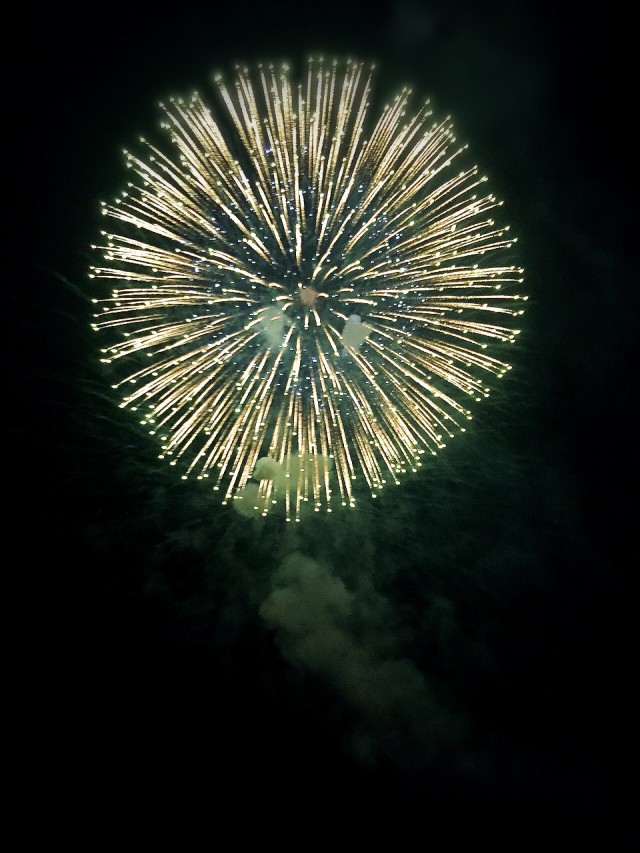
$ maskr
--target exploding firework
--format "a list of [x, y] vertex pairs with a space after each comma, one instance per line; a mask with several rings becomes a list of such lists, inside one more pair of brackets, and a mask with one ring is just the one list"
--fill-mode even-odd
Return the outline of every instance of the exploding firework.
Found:
[[102, 300], [94, 328], [120, 331], [119, 339], [103, 350], [105, 363], [125, 366], [115, 387], [125, 389], [122, 405], [143, 413], [142, 423], [163, 442], [161, 456], [182, 467], [184, 477], [209, 478], [225, 503], [234, 498], [263, 513], [281, 501], [288, 519], [299, 519], [302, 510], [354, 504], [357, 485], [363, 481], [372, 495], [421, 466], [424, 454], [436, 454], [471, 416], [467, 405], [488, 395], [490, 382], [510, 369], [498, 356], [517, 334], [513, 318], [522, 313], [517, 287], [523, 271], [502, 261], [515, 240], [490, 214], [501, 203], [489, 192], [477, 167], [460, 168], [463, 146], [456, 143], [450, 118], [434, 121], [428, 102], [407, 119], [410, 90], [405, 88], [372, 120], [370, 104], [372, 69], [351, 61], [331, 65], [311, 59], [300, 83], [295, 83], [287, 65], [237, 69], [232, 86], [216, 75], [220, 103], [215, 114], [198, 94], [161, 105], [173, 149], [171, 156], [143, 139], [141, 156], [124, 152], [134, 178], [120, 198], [102, 207], [114, 230], [103, 232], [105, 266], [92, 267], [92, 276], [118, 280], [110, 298]]

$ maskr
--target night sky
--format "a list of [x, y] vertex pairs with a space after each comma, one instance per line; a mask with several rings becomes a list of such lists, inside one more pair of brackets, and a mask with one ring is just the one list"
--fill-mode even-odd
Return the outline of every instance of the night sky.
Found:
[[[17, 272], [4, 277], [10, 336], [6, 456], [10, 464], [7, 562], [18, 583], [12, 634], [25, 762], [49, 805], [60, 792], [93, 831], [150, 813], [152, 825], [184, 808], [208, 824], [215, 844], [223, 815], [238, 815], [238, 839], [259, 819], [265, 839], [297, 839], [302, 850], [322, 827], [333, 831], [341, 820], [362, 839], [385, 829], [396, 832], [394, 850], [411, 849], [404, 833], [416, 828], [425, 847], [435, 832], [520, 843], [534, 836], [573, 843], [600, 835], [624, 850], [630, 837], [630, 793], [624, 775], [636, 729], [629, 710], [635, 668], [636, 600], [631, 594], [636, 416], [629, 364], [637, 336], [636, 283], [630, 265], [632, 147], [625, 87], [628, 22], [608, 5], [595, 17], [579, 4], [398, 0], [376, 4], [331, 0], [316, 4], [239, 2], [182, 10], [116, 2], [77, 18], [57, 7], [23, 25], [24, 61], [5, 84], [19, 109], [5, 103], [6, 131], [20, 188], [9, 236], [21, 253]], [[383, 99], [408, 83], [447, 114], [489, 178], [516, 235], [530, 299], [508, 381], [476, 411], [474, 425], [418, 476], [353, 512], [313, 518], [289, 530], [278, 517], [254, 522], [218, 505], [201, 483], [184, 482], [157, 458], [157, 448], [130, 413], [120, 409], [98, 357], [98, 336], [89, 328], [95, 285], [87, 277], [100, 227], [99, 201], [111, 199], [128, 179], [120, 150], [158, 129], [157, 101], [171, 94], [208, 93], [211, 73], [239, 61], [288, 60], [299, 66], [310, 52], [377, 61], [376, 91]], [[305, 655], [265, 615], [275, 579], [305, 565], [316, 580], [293, 604], [297, 619], [307, 619], [315, 655]], [[326, 603], [336, 589], [348, 604], [350, 617], [338, 626]], [[338, 666], [325, 641], [336, 630], [349, 666]], [[299, 820], [309, 835], [292, 835]]]

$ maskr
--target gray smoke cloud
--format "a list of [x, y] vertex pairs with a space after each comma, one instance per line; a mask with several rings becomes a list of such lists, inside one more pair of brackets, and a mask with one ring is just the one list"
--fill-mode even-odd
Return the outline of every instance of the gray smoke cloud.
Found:
[[350, 745], [362, 761], [373, 762], [383, 756], [408, 764], [421, 765], [458, 743], [465, 729], [462, 721], [439, 705], [424, 677], [412, 661], [398, 654], [392, 632], [384, 626], [392, 622], [389, 604], [380, 596], [372, 595], [371, 590], [351, 590], [324, 565], [298, 551], [287, 556], [272, 576], [272, 591], [260, 607], [260, 614], [275, 631], [278, 644], [285, 658], [292, 664], [325, 681], [350, 710], [355, 720]]

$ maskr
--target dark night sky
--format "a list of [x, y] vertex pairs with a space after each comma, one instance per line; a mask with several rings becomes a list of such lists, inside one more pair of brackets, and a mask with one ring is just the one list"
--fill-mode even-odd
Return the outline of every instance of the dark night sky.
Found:
[[[624, 92], [627, 20], [607, 5], [597, 17], [578, 4], [397, 0], [376, 5], [331, 0], [319, 4], [265, 3], [210, 4], [185, 12], [116, 2], [79, 20], [57, 8], [38, 16], [22, 66], [15, 69], [19, 118], [5, 132], [18, 155], [20, 189], [15, 224], [21, 259], [16, 279], [4, 283], [9, 296], [11, 401], [23, 415], [9, 430], [12, 518], [9, 534], [21, 590], [14, 638], [27, 730], [24, 741], [46, 789], [56, 788], [61, 765], [75, 781], [67, 792], [95, 827], [143, 810], [143, 801], [177, 812], [179, 801], [204, 816], [237, 808], [249, 817], [263, 809], [285, 834], [296, 817], [331, 828], [340, 817], [360, 832], [417, 826], [427, 844], [432, 829], [495, 835], [515, 827], [515, 840], [536, 831], [575, 841], [601, 831], [629, 838], [625, 763], [633, 740], [629, 704], [635, 600], [631, 596], [631, 473], [635, 460], [628, 365], [637, 329], [630, 259], [631, 153]], [[306, 525], [296, 547], [334, 567], [361, 595], [367, 566], [380, 632], [393, 637], [394, 655], [414, 661], [442, 713], [417, 746], [390, 747], [362, 708], [348, 707], [333, 686], [286, 661], [257, 610], [288, 547], [275, 519], [258, 529], [212, 503], [208, 494], [159, 467], [155, 449], [130, 416], [116, 408], [99, 368], [87, 304], [89, 249], [99, 230], [99, 201], [117, 193], [126, 177], [119, 150], [158, 125], [157, 100], [172, 93], [206, 92], [210, 73], [240, 60], [301, 59], [316, 50], [378, 61], [377, 88], [387, 95], [409, 82], [448, 113], [490, 177], [519, 241], [530, 301], [510, 381], [479, 412], [476, 425], [429, 473], [354, 517]], [[363, 728], [382, 744], [374, 762], [356, 760], [350, 743]], [[432, 755], [422, 741], [431, 737], [446, 744]]]

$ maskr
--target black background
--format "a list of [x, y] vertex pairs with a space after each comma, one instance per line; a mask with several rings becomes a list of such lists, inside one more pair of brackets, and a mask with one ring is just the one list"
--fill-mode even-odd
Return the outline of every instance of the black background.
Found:
[[[628, 709], [634, 676], [635, 601], [631, 595], [635, 447], [634, 395], [629, 365], [636, 337], [635, 280], [630, 261], [633, 157], [625, 12], [566, 3], [329, 2], [317, 4], [244, 3], [177, 8], [118, 4], [38, 11], [14, 33], [21, 50], [4, 104], [11, 184], [17, 178], [17, 205], [8, 213], [10, 244], [19, 251], [19, 267], [4, 280], [10, 337], [6, 451], [10, 470], [8, 552], [22, 591], [6, 605], [16, 613], [9, 658], [17, 662], [24, 749], [47, 803], [61, 793], [93, 831], [135, 815], [169, 816], [183, 806], [210, 822], [214, 840], [223, 814], [238, 814], [238, 834], [264, 808], [264, 839], [288, 838], [295, 816], [307, 826], [300, 847], [340, 817], [357, 832], [394, 828], [397, 849], [409, 849], [402, 834], [413, 826], [427, 845], [430, 831], [479, 833], [483, 839], [512, 828], [516, 847], [532, 834], [576, 840], [600, 832], [628, 840], [627, 758], [635, 736]], [[355, 761], [344, 742], [349, 719], [329, 689], [288, 666], [257, 616], [260, 595], [250, 593], [255, 564], [275, 565], [281, 548], [275, 522], [257, 533], [161, 468], [147, 438], [113, 404], [97, 363], [87, 272], [100, 223], [99, 200], [112, 198], [126, 179], [120, 150], [157, 126], [159, 98], [208, 88], [211, 71], [266, 58], [299, 63], [312, 51], [377, 60], [381, 98], [409, 82], [453, 115], [458, 131], [488, 174], [517, 235], [530, 298], [512, 378], [479, 419], [479, 427], [424, 487], [410, 486], [394, 502], [414, 501], [415, 516], [367, 517], [367, 530], [378, 529], [374, 550], [398, 553], [394, 579], [385, 594], [409, 609], [415, 647], [423, 636], [443, 642], [443, 671], [434, 645], [417, 662], [471, 719], [475, 740], [455, 772], [437, 765], [416, 770], [386, 757], [371, 766]], [[454, 604], [459, 615], [450, 645], [416, 624], [438, 594]], [[454, 660], [462, 637], [481, 638], [491, 663], [484, 669]], [[313, 553], [321, 534], [311, 527], [306, 547]]]

